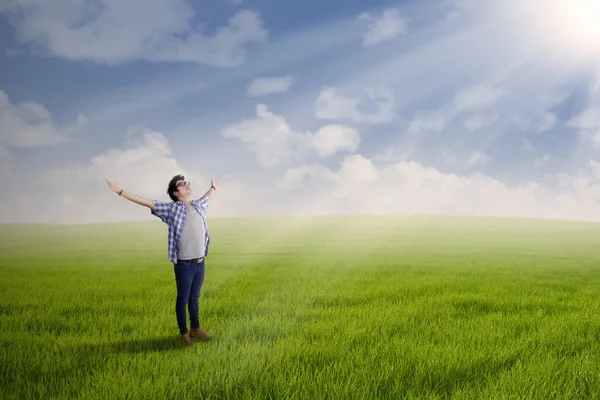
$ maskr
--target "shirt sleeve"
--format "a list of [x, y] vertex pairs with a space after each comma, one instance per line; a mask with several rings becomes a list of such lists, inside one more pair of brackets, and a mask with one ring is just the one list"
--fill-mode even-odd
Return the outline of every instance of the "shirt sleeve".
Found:
[[164, 222], [167, 223], [168, 219], [169, 219], [171, 211], [170, 203], [155, 200], [153, 201], [154, 205], [154, 210], [151, 211], [151, 214], [154, 215], [159, 218]]
[[207, 196], [202, 196], [202, 197], [196, 200], [194, 200], [195, 205], [203, 212], [205, 212], [208, 207], [208, 205], [209, 201]]

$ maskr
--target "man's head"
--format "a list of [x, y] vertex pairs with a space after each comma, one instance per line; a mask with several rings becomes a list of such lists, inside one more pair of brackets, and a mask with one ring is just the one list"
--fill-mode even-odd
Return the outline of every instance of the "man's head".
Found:
[[175, 202], [180, 200], [184, 200], [186, 198], [191, 194], [191, 190], [189, 186], [189, 182], [186, 182], [183, 175], [176, 175], [170, 180], [168, 187], [167, 192], [170, 198]]

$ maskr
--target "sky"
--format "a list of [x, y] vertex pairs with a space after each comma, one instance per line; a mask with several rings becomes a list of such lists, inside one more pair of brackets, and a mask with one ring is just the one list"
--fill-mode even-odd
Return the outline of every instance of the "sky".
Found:
[[118, 182], [125, 190], [154, 200], [168, 201], [167, 184], [174, 175], [183, 174], [198, 198], [210, 187], [211, 178], [221, 182], [208, 208], [210, 217], [351, 214], [458, 215], [542, 218], [600, 221], [600, 47], [600, 7], [589, 0], [493, 0], [445, 0], [277, 2], [270, 0], [191, 1], [187, 0], [56, 0], [0, 0], [0, 222], [84, 223], [154, 220], [148, 209], [118, 197], [104, 184], [104, 178]]

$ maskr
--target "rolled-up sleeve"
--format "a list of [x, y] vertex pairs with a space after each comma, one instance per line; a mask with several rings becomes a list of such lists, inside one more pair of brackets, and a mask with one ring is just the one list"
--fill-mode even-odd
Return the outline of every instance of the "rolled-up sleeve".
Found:
[[194, 201], [198, 207], [202, 212], [205, 212], [208, 206], [209, 201], [207, 196], [202, 196], [202, 197]]
[[170, 215], [171, 210], [170, 203], [155, 200], [153, 201], [154, 205], [154, 210], [151, 211], [151, 214], [154, 215], [159, 218], [164, 222], [167, 223]]

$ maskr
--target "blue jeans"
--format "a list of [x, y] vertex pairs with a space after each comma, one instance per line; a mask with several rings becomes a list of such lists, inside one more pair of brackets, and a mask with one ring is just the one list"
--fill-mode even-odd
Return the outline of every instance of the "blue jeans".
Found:
[[200, 295], [200, 291], [204, 280], [205, 270], [205, 259], [203, 258], [200, 262], [184, 261], [178, 261], [174, 266], [174, 270], [177, 289], [176, 314], [178, 324], [181, 336], [188, 333], [186, 322], [186, 305], [187, 305], [190, 317], [191, 329], [200, 328], [199, 319], [199, 308], [198, 304]]

